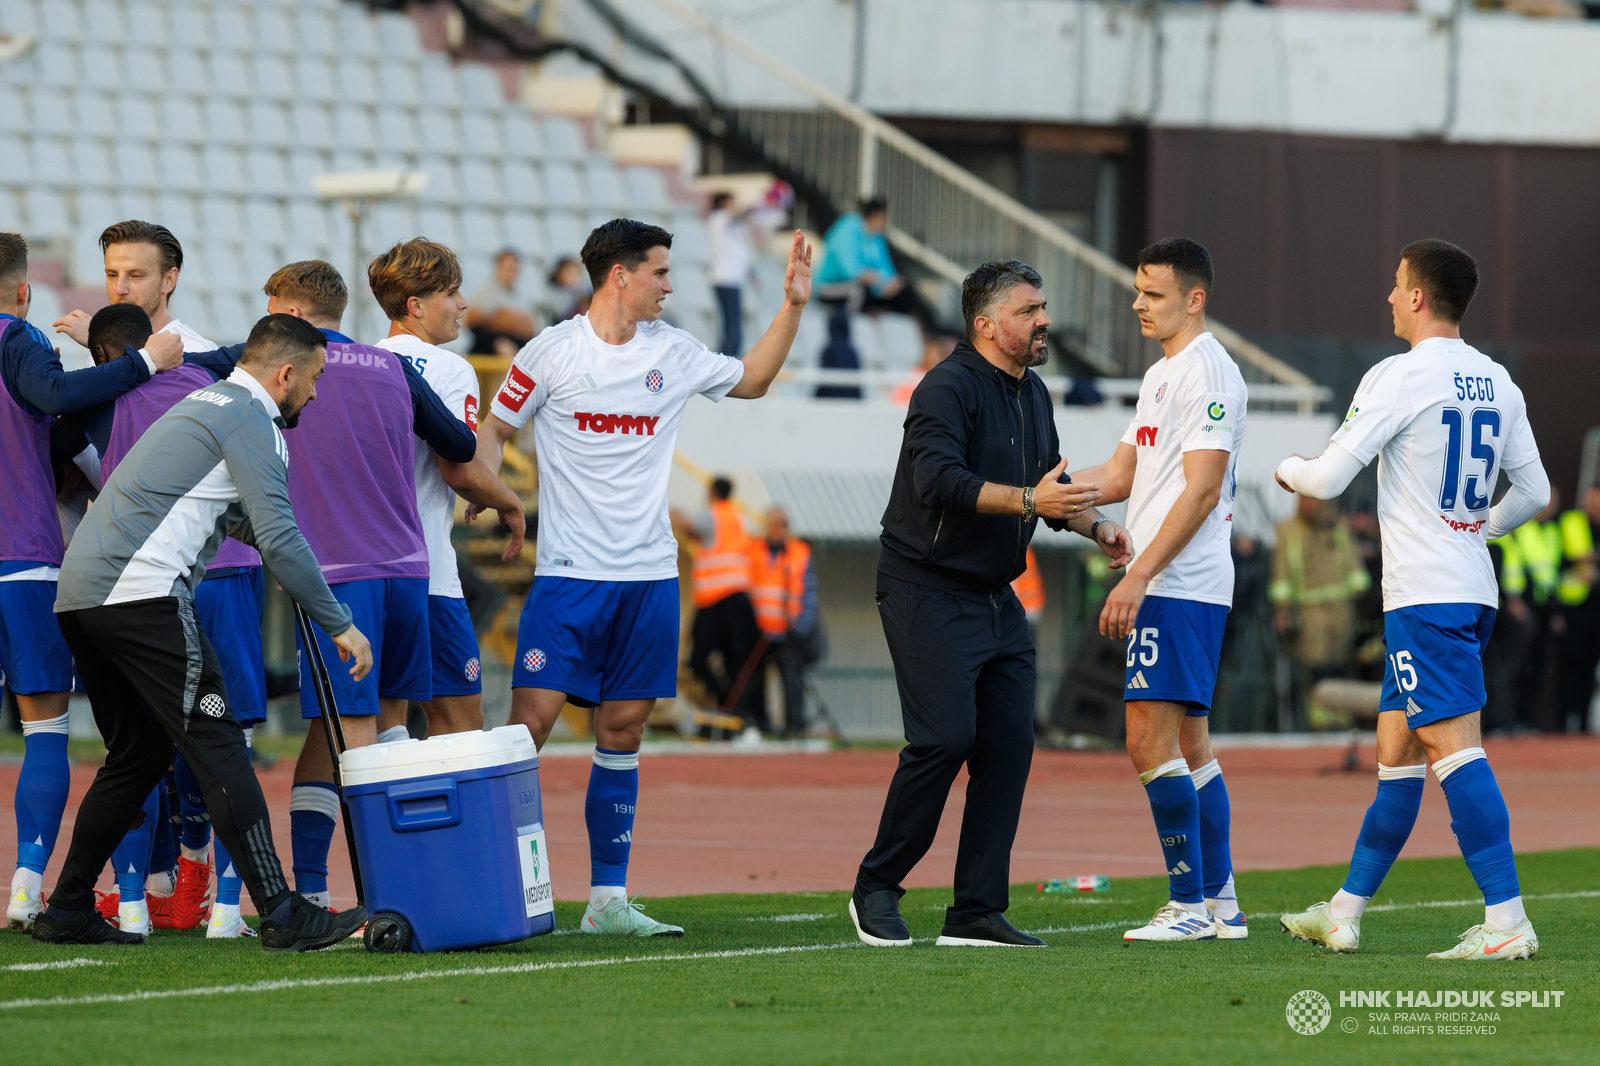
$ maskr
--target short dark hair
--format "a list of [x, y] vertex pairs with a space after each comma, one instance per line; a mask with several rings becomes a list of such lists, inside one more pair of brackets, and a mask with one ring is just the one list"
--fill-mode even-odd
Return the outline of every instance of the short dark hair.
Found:
[[462, 282], [462, 272], [457, 257], [448, 247], [421, 236], [395, 245], [369, 262], [367, 271], [370, 289], [390, 321], [405, 319], [409, 299], [459, 289]]
[[26, 276], [28, 267], [28, 247], [26, 241], [20, 234], [0, 231], [0, 278], [8, 281], [19, 275]]
[[141, 220], [128, 220], [108, 226], [99, 237], [99, 245], [103, 255], [113, 244], [150, 244], [156, 248], [160, 256], [162, 273], [175, 268], [181, 270], [183, 263], [183, 252], [181, 244], [172, 232], [165, 226]]
[[307, 260], [285, 265], [274, 272], [263, 286], [263, 293], [270, 297], [301, 301], [305, 306], [305, 310], [317, 317], [341, 318], [348, 303], [348, 290], [338, 270], [329, 263], [319, 260]]
[[733, 486], [730, 480], [725, 477], [719, 476], [712, 481], [709, 490], [710, 495], [713, 500], [722, 501], [727, 500], [732, 494]]
[[1214, 279], [1212, 261], [1204, 246], [1189, 238], [1173, 237], [1155, 242], [1140, 251], [1137, 260], [1138, 266], [1168, 265], [1185, 292], [1199, 287], [1209, 295]]
[[90, 321], [86, 346], [93, 352], [96, 347], [102, 347], [109, 360], [121, 356], [125, 347], [143, 348], [154, 331], [146, 311], [136, 303], [110, 304], [96, 312]]
[[1407, 280], [1413, 286], [1422, 290], [1435, 317], [1453, 324], [1460, 324], [1478, 288], [1480, 277], [1477, 263], [1473, 256], [1460, 247], [1441, 239], [1429, 238], [1415, 241], [1405, 246], [1400, 254], [1407, 267]]
[[327, 341], [321, 331], [303, 319], [292, 315], [278, 313], [264, 316], [252, 328], [245, 345], [239, 364], [261, 368], [275, 368], [289, 361], [300, 367], [311, 361], [317, 349], [326, 347]]
[[733, 202], [733, 195], [725, 191], [713, 193], [711, 201], [711, 210], [718, 210]]
[[879, 213], [887, 212], [888, 208], [887, 202], [881, 198], [872, 197], [859, 202], [859, 212], [862, 218], [865, 219]]
[[1008, 261], [991, 261], [983, 264], [969, 274], [963, 281], [961, 302], [966, 336], [969, 342], [976, 341], [975, 318], [990, 316], [998, 302], [1006, 296], [1016, 285], [1025, 284], [1042, 288], [1043, 280], [1040, 274], [1028, 264], [1016, 260]]
[[625, 270], [631, 271], [645, 261], [654, 247], [661, 246], [671, 249], [672, 234], [659, 227], [635, 220], [619, 218], [609, 221], [594, 229], [587, 238], [580, 255], [594, 289], [598, 291], [608, 276], [613, 265], [621, 264]]

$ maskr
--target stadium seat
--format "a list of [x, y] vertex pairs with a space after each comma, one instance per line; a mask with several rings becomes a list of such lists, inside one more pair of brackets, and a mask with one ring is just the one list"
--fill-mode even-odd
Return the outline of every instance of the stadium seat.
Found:
[[695, 213], [688, 211], [673, 212], [671, 231], [674, 235], [673, 253], [679, 260], [702, 267], [709, 262], [709, 241], [704, 221]]
[[420, 138], [419, 146], [428, 152], [449, 155], [457, 155], [461, 152], [457, 132], [458, 121], [453, 113], [436, 106], [426, 106], [421, 109], [418, 117]]
[[417, 168], [428, 175], [428, 186], [418, 197], [419, 203], [458, 203], [461, 198], [459, 173], [457, 166], [444, 156], [428, 155], [418, 158]]
[[346, 3], [340, 5], [337, 15], [337, 40], [342, 58], [356, 57], [366, 59], [376, 58], [378, 54], [377, 42], [372, 19], [360, 5]]
[[122, 92], [115, 99], [116, 128], [115, 135], [120, 137], [154, 139], [160, 136], [160, 122], [155, 98], [139, 93]]
[[[188, 145], [167, 143], [160, 145], [157, 152], [158, 168], [163, 186], [170, 189], [194, 192], [201, 190], [201, 182], [194, 149]], [[36, 166], [38, 160], [36, 151]]]
[[624, 167], [622, 171], [629, 205], [634, 212], [664, 212], [670, 210], [670, 201], [665, 179], [660, 170], [646, 166]]
[[154, 189], [158, 183], [154, 154], [149, 144], [143, 141], [120, 140], [113, 143], [113, 157], [119, 179], [123, 184], [140, 189]]
[[0, 0], [0, 26], [5, 32], [16, 35], [24, 34], [37, 36], [41, 30], [38, 9], [33, 0]]
[[377, 32], [380, 51], [385, 63], [398, 59], [414, 59], [421, 54], [421, 46], [415, 22], [410, 17], [398, 12], [384, 12], [377, 16]]
[[49, 239], [67, 235], [73, 231], [73, 224], [64, 199], [57, 189], [36, 186], [28, 190], [26, 197], [27, 209], [27, 227], [24, 232], [27, 236], [39, 239]]
[[545, 225], [547, 237], [547, 258], [551, 260], [565, 256], [577, 256], [587, 238], [588, 231], [571, 212], [557, 211], [546, 214]]
[[498, 157], [502, 154], [501, 129], [498, 119], [498, 109], [464, 109], [460, 125], [460, 138], [463, 154], [479, 156]]
[[18, 138], [10, 141], [11, 150], [0, 152], [0, 185], [18, 188], [31, 184], [33, 176], [31, 155], [25, 142]]
[[108, 188], [115, 184], [114, 171], [103, 140], [99, 138], [77, 138], [72, 143], [69, 164], [77, 185], [81, 187]]
[[199, 108], [195, 99], [187, 95], [168, 93], [160, 99], [161, 131], [163, 139], [169, 142], [197, 143], [206, 139]]
[[[256, 48], [268, 51], [287, 54], [297, 51], [295, 35], [287, 12], [279, 8], [259, 4], [255, 9], [253, 21]], [[322, 49], [310, 45], [306, 50], [321, 53]]]
[[[212, 13], [212, 28], [216, 47], [244, 51], [269, 47], [265, 41], [261, 40], [249, 12], [242, 8], [228, 5], [218, 5]], [[273, 51], [285, 51], [281, 47]]]
[[468, 158], [463, 160], [460, 170], [461, 180], [461, 202], [466, 204], [498, 207], [503, 201], [498, 172], [487, 160]]
[[34, 52], [36, 63], [32, 79], [36, 85], [52, 89], [63, 90], [74, 88], [83, 81], [80, 71], [78, 53], [75, 47], [57, 40], [42, 40]]
[[235, 244], [227, 243], [211, 240], [204, 243], [209, 251], [208, 255], [211, 289], [212, 293], [236, 293], [245, 287], [246, 279]]
[[336, 145], [343, 149], [357, 151], [373, 151], [377, 144], [370, 115], [366, 107], [352, 103], [341, 103], [334, 108], [334, 136]]
[[591, 156], [584, 167], [585, 185], [588, 200], [592, 208], [602, 209], [615, 215], [626, 213], [628, 206], [628, 199], [624, 191], [620, 174], [610, 159], [604, 156]]
[[80, 62], [83, 73], [83, 80], [80, 84], [84, 87], [94, 89], [115, 90], [128, 83], [129, 79], [124, 67], [122, 51], [103, 44], [87, 44], [82, 47]]
[[195, 247], [204, 247], [200, 239], [200, 229], [192, 197], [183, 193], [163, 190], [158, 192], [152, 217], [168, 227], [188, 248], [193, 241]]
[[291, 106], [290, 121], [290, 136], [293, 144], [313, 148], [331, 148], [334, 142], [327, 109], [319, 104], [308, 101], [297, 101]]
[[60, 0], [53, 0], [44, 4], [41, 13], [42, 17], [39, 31], [42, 37], [53, 40], [77, 42], [83, 39], [83, 30], [78, 5]]
[[419, 65], [421, 98], [434, 108], [456, 108], [460, 106], [460, 90], [457, 72], [446, 57], [436, 54], [428, 54], [423, 57]]
[[180, 291], [169, 300], [169, 310], [202, 336], [215, 342], [216, 332], [213, 326], [210, 300], [207, 295], [180, 282]]
[[211, 143], [203, 147], [201, 154], [201, 162], [204, 188], [212, 192], [233, 194], [244, 190], [246, 186], [238, 149], [229, 144]]
[[217, 343], [225, 345], [242, 342], [248, 335], [259, 315], [253, 315], [245, 300], [232, 291], [214, 294], [211, 301], [212, 315], [208, 324]]
[[246, 144], [250, 127], [245, 120], [244, 112], [237, 100], [214, 97], [206, 101], [203, 116], [203, 128], [208, 142], [237, 146]]
[[73, 122], [68, 95], [60, 92], [36, 91], [30, 94], [28, 113], [31, 123], [25, 129], [38, 134], [64, 134], [71, 131]]
[[115, 202], [105, 190], [97, 189], [80, 189], [76, 199], [77, 233], [94, 238], [107, 227], [122, 220], [122, 216], [118, 213]]
[[373, 105], [380, 101], [371, 63], [356, 58], [342, 57], [335, 62], [336, 84], [339, 99], [346, 104]]
[[259, 245], [266, 246], [279, 246], [287, 242], [288, 232], [284, 211], [276, 200], [250, 196], [245, 202], [243, 211], [245, 231], [249, 234], [246, 249]]
[[585, 195], [576, 169], [571, 163], [552, 159], [544, 166], [544, 187], [546, 204], [551, 208], [580, 209], [585, 205]]
[[[102, 285], [104, 280], [103, 256], [98, 245], [99, 231], [89, 224], [80, 223], [77, 235], [72, 242], [70, 262], [66, 264], [70, 280], [79, 289], [94, 289]], [[120, 220], [126, 217], [117, 212], [113, 219]], [[12, 230], [20, 229], [20, 223], [7, 227]], [[0, 194], [0, 204], [4, 203], [6, 196]]]
[[501, 162], [501, 187], [505, 204], [523, 207], [542, 207], [548, 202], [544, 194], [542, 182], [536, 168], [526, 161], [507, 158]]
[[35, 127], [25, 112], [24, 94], [14, 87], [0, 85], [0, 133], [9, 134], [19, 134], [30, 130]]
[[464, 64], [460, 69], [462, 106], [472, 108], [497, 108], [503, 105], [506, 97], [500, 77], [496, 70], [485, 63]]
[[258, 292], [273, 272], [290, 261], [285, 259], [279, 245], [267, 243], [265, 240], [256, 238], [253, 233], [252, 239], [242, 246], [242, 262], [246, 283], [246, 292]]
[[116, 120], [110, 96], [104, 93], [81, 90], [73, 96], [70, 130], [81, 136], [110, 137], [116, 134]]
[[212, 44], [209, 11], [197, 4], [191, 4], [171, 10], [170, 16], [171, 44], [175, 50], [192, 54], [209, 48]]
[[288, 193], [292, 197], [309, 197], [314, 195], [312, 180], [315, 175], [326, 172], [330, 169], [326, 155], [321, 151], [308, 147], [297, 147], [289, 153]]
[[290, 190], [283, 154], [275, 148], [253, 147], [246, 150], [243, 174], [245, 191], [266, 196], [282, 196], [288, 194]]
[[340, 147], [336, 147], [331, 154], [330, 170], [338, 172], [373, 169], [375, 165], [373, 153]]
[[121, 4], [106, 0], [88, 0], [83, 9], [83, 27], [85, 40], [121, 44], [128, 37]]
[[553, 159], [575, 162], [583, 160], [588, 154], [587, 140], [580, 126], [574, 120], [561, 116], [550, 116], [543, 120], [543, 141], [548, 156]]
[[504, 245], [516, 250], [529, 259], [539, 262], [545, 262], [547, 245], [541, 221], [532, 211], [506, 211], [502, 220]]
[[468, 207], [463, 209], [461, 217], [462, 248], [469, 253], [491, 253], [497, 250], [504, 242], [501, 236], [501, 226], [495, 214], [483, 208]]
[[291, 100], [296, 94], [288, 60], [283, 56], [259, 55], [252, 56], [250, 85], [258, 96], [269, 97], [275, 100]]
[[505, 155], [521, 159], [542, 159], [546, 154], [541, 130], [530, 114], [522, 106], [513, 104], [503, 109], [501, 117], [503, 151]]
[[171, 41], [168, 13], [165, 8], [140, 0], [130, 0], [125, 9], [126, 36], [123, 43], [131, 50], [145, 50], [158, 47], [165, 48]]
[[275, 100], [256, 99], [249, 102], [244, 129], [246, 142], [251, 144], [276, 148], [288, 147], [291, 143], [284, 110], [281, 104]]
[[452, 208], [437, 204], [419, 206], [417, 213], [417, 230], [419, 234], [453, 249], [462, 246], [462, 234], [457, 212]]
[[295, 57], [292, 66], [292, 83], [296, 100], [309, 100], [331, 104], [337, 97], [329, 63], [322, 57], [301, 54]]
[[233, 196], [208, 193], [200, 198], [200, 220], [203, 233], [208, 242], [237, 242], [245, 239], [245, 230], [241, 224], [239, 204]]
[[409, 204], [395, 201], [384, 201], [375, 205], [364, 229], [363, 242], [368, 250], [386, 249], [395, 243], [410, 239], [420, 233], [413, 210]]
[[[290, 21], [294, 51], [318, 55], [334, 55], [337, 51], [337, 41], [334, 21], [325, 12], [303, 5], [292, 11]], [[258, 11], [258, 19], [264, 16]]]
[[289, 241], [318, 248], [325, 246], [328, 242], [328, 230], [326, 209], [321, 202], [309, 199], [292, 198], [289, 203], [288, 211]]
[[74, 183], [73, 167], [68, 160], [66, 146], [61, 138], [52, 135], [36, 136], [32, 140], [33, 175], [35, 183], [56, 187], [66, 186]]
[[254, 95], [247, 53], [232, 50], [212, 49], [206, 61], [207, 78], [211, 95], [243, 102]]
[[377, 73], [379, 100], [384, 104], [414, 107], [421, 102], [415, 68], [411, 63], [385, 60], [378, 64]]
[[[137, 188], [124, 184], [115, 190], [114, 199], [116, 207], [116, 215], [119, 220], [128, 219], [152, 219], [156, 217], [154, 191], [148, 188]], [[98, 240], [99, 231], [95, 231], [92, 236]], [[123, 175], [123, 171], [119, 170], [119, 178]]]
[[166, 54], [163, 68], [165, 90], [170, 93], [184, 93], [199, 96], [207, 95], [210, 90], [210, 79], [206, 64], [199, 53], [173, 49]]
[[386, 150], [408, 153], [415, 152], [419, 142], [416, 130], [416, 124], [410, 109], [398, 106], [380, 106], [376, 113], [376, 135], [378, 144]]

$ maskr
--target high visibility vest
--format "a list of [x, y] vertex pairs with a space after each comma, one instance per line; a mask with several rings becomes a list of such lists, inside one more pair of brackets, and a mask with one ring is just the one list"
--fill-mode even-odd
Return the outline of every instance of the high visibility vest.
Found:
[[693, 566], [694, 600], [696, 608], [704, 608], [715, 604], [735, 593], [748, 591], [750, 587], [749, 537], [745, 530], [739, 510], [733, 502], [724, 500], [712, 502], [710, 506], [713, 522], [712, 536], [695, 557]]
[[1297, 522], [1288, 522], [1281, 525], [1289, 572], [1288, 580], [1273, 581], [1269, 588], [1269, 598], [1274, 604], [1310, 606], [1347, 601], [1366, 591], [1371, 585], [1371, 578], [1365, 566], [1353, 550], [1347, 524], [1341, 520], [1333, 529], [1334, 551], [1339, 558], [1348, 561], [1348, 567], [1338, 581], [1308, 589], [1303, 535]]
[[795, 538], [788, 539], [780, 551], [774, 554], [765, 538], [753, 538], [750, 547], [751, 578], [750, 593], [758, 623], [763, 633], [780, 638], [789, 632], [802, 613], [806, 574], [811, 561], [811, 550], [808, 544]]
[[1588, 599], [1594, 578], [1593, 556], [1595, 547], [1588, 515], [1584, 511], [1571, 510], [1561, 515], [1557, 523], [1563, 552], [1567, 560], [1579, 564], [1567, 568], [1562, 572], [1557, 588], [1558, 599], [1563, 605], [1574, 606], [1584, 603]]
[[1042, 578], [1033, 548], [1029, 546], [1026, 552], [1026, 563], [1024, 572], [1012, 583], [1012, 587], [1019, 599], [1029, 620], [1036, 620], [1044, 610], [1046, 598]]
[[1499, 582], [1503, 593], [1509, 597], [1520, 596], [1527, 589], [1527, 573], [1521, 549], [1514, 535], [1508, 534], [1489, 543], [1500, 547], [1502, 552]]
[[1542, 523], [1536, 519], [1526, 523], [1511, 534], [1515, 539], [1530, 582], [1535, 603], [1543, 605], [1556, 587], [1560, 578], [1561, 538], [1559, 526], [1556, 522]]

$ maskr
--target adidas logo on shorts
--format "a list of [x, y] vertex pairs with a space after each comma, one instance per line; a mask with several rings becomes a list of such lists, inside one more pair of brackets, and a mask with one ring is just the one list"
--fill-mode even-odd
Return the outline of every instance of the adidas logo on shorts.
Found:
[[1140, 669], [1128, 683], [1126, 687], [1130, 689], [1148, 689], [1150, 686], [1143, 676], [1142, 671]]

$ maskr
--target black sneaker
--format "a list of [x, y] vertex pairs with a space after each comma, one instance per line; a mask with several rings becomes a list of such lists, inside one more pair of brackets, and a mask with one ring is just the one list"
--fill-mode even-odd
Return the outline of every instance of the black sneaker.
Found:
[[901, 893], [889, 889], [867, 894], [857, 886], [849, 903], [849, 912], [861, 942], [873, 946], [908, 946], [912, 944], [911, 935], [897, 907]]
[[1041, 938], [1024, 933], [1014, 927], [1001, 912], [997, 911], [969, 923], [951, 924], [948, 919], [935, 943], [941, 946], [1046, 946], [1046, 942]]
[[368, 913], [364, 907], [359, 906], [340, 912], [333, 912], [319, 907], [296, 893], [291, 900], [291, 915], [288, 923], [280, 924], [263, 920], [259, 934], [265, 951], [305, 951], [322, 949], [346, 940], [367, 921]]
[[146, 943], [146, 937], [141, 934], [124, 932], [109, 922], [92, 908], [82, 912], [71, 918], [53, 918], [48, 908], [37, 916], [33, 925], [32, 940], [38, 943], [68, 945], [112, 944], [117, 945], [139, 945]]

